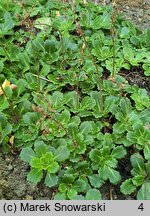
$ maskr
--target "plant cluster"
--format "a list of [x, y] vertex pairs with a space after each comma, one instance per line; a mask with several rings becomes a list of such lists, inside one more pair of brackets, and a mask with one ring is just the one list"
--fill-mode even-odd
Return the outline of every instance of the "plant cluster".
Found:
[[88, 1], [86, 2], [79, 0], [69, 2], [40, 0], [23, 2], [8, 0], [1, 0], [0, 7], [0, 17], [1, 21], [0, 28], [0, 81], [1, 85], [0, 94], [0, 144], [4, 153], [21, 150], [20, 158], [29, 164], [31, 168], [26, 179], [36, 184], [42, 180], [46, 186], [56, 189], [53, 199], [102, 199], [101, 188], [107, 181], [114, 185], [120, 184], [123, 174], [119, 170], [119, 161], [124, 159], [129, 153], [132, 168], [129, 178], [124, 181], [120, 187], [121, 192], [125, 194], [137, 193], [137, 199], [150, 199], [150, 99], [147, 91], [135, 85], [131, 86], [120, 72], [124, 70], [130, 71], [134, 67], [143, 71], [143, 75], [148, 79], [150, 75], [150, 30], [143, 32], [119, 15], [115, 16], [112, 6], [103, 7]]

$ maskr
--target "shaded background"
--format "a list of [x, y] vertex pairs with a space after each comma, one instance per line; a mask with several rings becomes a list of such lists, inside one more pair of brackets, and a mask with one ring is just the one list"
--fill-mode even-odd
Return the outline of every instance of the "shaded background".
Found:
[[[148, 28], [150, 28], [150, 0], [113, 0], [116, 4], [116, 5], [118, 12], [122, 12], [124, 13], [124, 17], [132, 21], [133, 23], [142, 28], [142, 30], [144, 30]], [[92, 0], [96, 3], [99, 4], [107, 5], [105, 4], [110, 4], [112, 3], [112, 0]]]

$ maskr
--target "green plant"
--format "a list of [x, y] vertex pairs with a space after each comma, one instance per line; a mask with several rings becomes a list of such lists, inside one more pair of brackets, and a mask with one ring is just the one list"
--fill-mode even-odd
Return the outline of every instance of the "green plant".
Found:
[[136, 153], [131, 156], [131, 163], [133, 168], [131, 171], [131, 173], [133, 177], [128, 179], [124, 182], [122, 183], [121, 188], [121, 192], [123, 192], [125, 194], [129, 194], [133, 193], [136, 189], [140, 187], [140, 188], [137, 193], [137, 199], [145, 200], [150, 199], [150, 169], [149, 171], [150, 162], [144, 163], [144, 158], [138, 153]]
[[124, 157], [126, 153], [126, 150], [121, 146], [114, 148], [113, 149], [110, 153], [111, 149], [109, 145], [108, 147], [104, 147], [100, 150], [96, 149], [92, 149], [89, 154], [90, 160], [91, 158], [92, 163], [91, 165], [93, 170], [98, 170], [99, 175], [101, 179], [105, 180], [109, 179], [111, 183], [116, 184], [120, 181], [121, 177], [118, 171], [115, 170], [118, 164], [117, 159], [120, 159]]
[[69, 156], [70, 152], [68, 150], [66, 146], [60, 146], [56, 149], [53, 149], [53, 151], [49, 150], [48, 146], [43, 143], [45, 142], [41, 141], [37, 141], [34, 145], [34, 152], [31, 147], [24, 148], [21, 152], [20, 157], [21, 155], [22, 160], [29, 163], [31, 167], [31, 169], [27, 177], [28, 180], [34, 183], [36, 183], [40, 182], [43, 176], [43, 174], [46, 174], [45, 179], [45, 181], [44, 181], [46, 185], [47, 186], [51, 187], [56, 185], [58, 181], [58, 177], [56, 174], [60, 169], [59, 161], [60, 162], [65, 161]]

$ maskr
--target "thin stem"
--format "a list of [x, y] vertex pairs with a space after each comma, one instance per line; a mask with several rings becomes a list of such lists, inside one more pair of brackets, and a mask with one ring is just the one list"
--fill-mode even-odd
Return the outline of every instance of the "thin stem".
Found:
[[62, 46], [62, 62], [61, 63], [63, 68], [63, 64], [65, 59], [64, 54], [64, 44], [63, 37], [60, 31], [59, 30], [61, 44]]
[[114, 11], [111, 18], [111, 31], [112, 45], [113, 54], [112, 65], [112, 78], [114, 78], [115, 74], [115, 36], [114, 21]]
[[[65, 127], [57, 120], [49, 114], [48, 114], [43, 110], [45, 109], [40, 108], [42, 107], [36, 106], [34, 104], [33, 109], [36, 113], [37, 112], [41, 113], [44, 117], [48, 118], [53, 121], [58, 125], [58, 127], [63, 129], [66, 133], [67, 137], [71, 139], [74, 145], [77, 146], [77, 144], [75, 140], [73, 140], [73, 139], [70, 135]], [[48, 110], [49, 108], [49, 102], [48, 104]], [[51, 108], [49, 111], [51, 112]]]
[[1, 45], [6, 55], [10, 62], [11, 62], [11, 60], [7, 51], [3, 44], [0, 43], [0, 47]]
[[100, 78], [98, 76], [98, 67], [96, 63], [95, 59], [91, 53], [91, 52], [90, 48], [89, 48], [84, 34], [79, 23], [76, 23], [78, 35], [79, 33], [83, 38], [84, 43], [82, 44], [84, 44], [84, 48], [87, 47], [88, 52], [94, 65], [96, 70], [98, 80], [97, 78], [98, 83], [97, 81], [98, 88], [100, 92], [100, 97], [101, 107], [102, 113], [104, 109], [104, 103], [102, 91], [103, 83], [102, 78], [100, 81]]
[[37, 77], [42, 80], [46, 81], [50, 83], [51, 83], [53, 82], [48, 79], [44, 77], [36, 75], [37, 74], [30, 73], [34, 76]]
[[110, 31], [112, 40], [112, 49], [113, 53], [112, 66], [112, 78], [116, 77], [115, 76], [115, 57], [116, 59], [115, 52], [115, 15], [116, 11], [114, 5], [115, 5], [115, 1], [113, 1], [112, 4], [112, 8], [113, 12], [112, 10], [111, 21], [111, 27]]
[[104, 109], [104, 102], [103, 98], [102, 89], [103, 84], [102, 79], [101, 81], [98, 75], [98, 67], [96, 63], [95, 59], [91, 53], [91, 51], [88, 46], [84, 35], [82, 32], [82, 34], [84, 41], [85, 44], [87, 48], [92, 61], [95, 67], [97, 75], [97, 82], [98, 88], [100, 92], [100, 97], [101, 107], [102, 113]]

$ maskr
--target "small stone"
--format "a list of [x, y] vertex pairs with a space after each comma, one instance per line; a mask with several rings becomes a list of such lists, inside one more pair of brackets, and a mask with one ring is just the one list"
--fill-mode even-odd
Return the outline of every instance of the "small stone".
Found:
[[10, 163], [7, 168], [8, 170], [9, 171], [13, 169], [13, 167]]
[[125, 6], [125, 9], [129, 10], [131, 8], [128, 6], [129, 5]]
[[27, 195], [26, 195], [24, 199], [27, 200], [33, 200], [33, 196]]
[[50, 197], [37, 197], [39, 198], [35, 198], [38, 200], [50, 200]]
[[20, 182], [20, 184], [15, 191], [16, 195], [20, 198], [24, 196], [26, 192], [26, 185], [25, 184], [21, 184]]
[[10, 162], [12, 160], [8, 157], [6, 157], [5, 160], [6, 162]]

